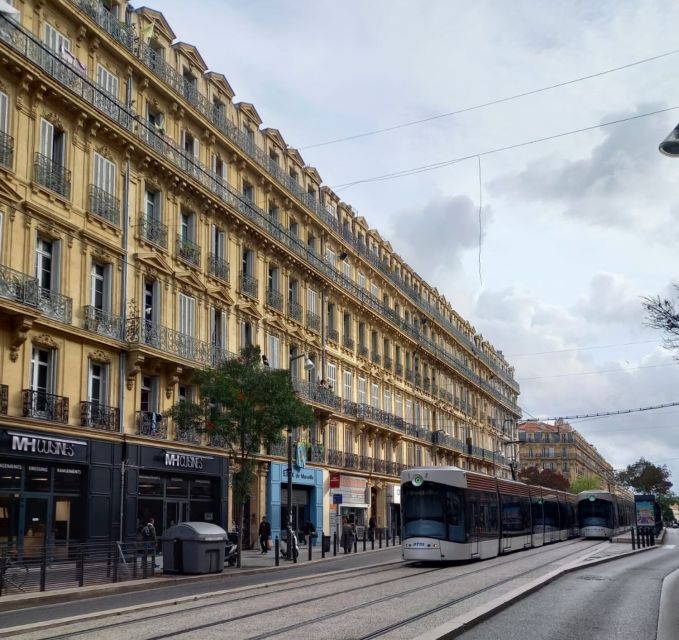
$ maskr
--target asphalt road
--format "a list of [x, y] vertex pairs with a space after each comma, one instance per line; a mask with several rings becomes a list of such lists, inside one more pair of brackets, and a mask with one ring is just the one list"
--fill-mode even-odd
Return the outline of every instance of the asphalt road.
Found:
[[459, 636], [461, 640], [577, 640], [657, 640], [676, 640], [679, 636], [679, 626], [676, 613], [679, 601], [672, 597], [668, 603], [675, 613], [668, 626], [658, 634], [658, 623], [661, 593], [664, 578], [679, 568], [679, 531], [667, 531], [664, 546], [656, 550], [579, 570], [562, 577]]

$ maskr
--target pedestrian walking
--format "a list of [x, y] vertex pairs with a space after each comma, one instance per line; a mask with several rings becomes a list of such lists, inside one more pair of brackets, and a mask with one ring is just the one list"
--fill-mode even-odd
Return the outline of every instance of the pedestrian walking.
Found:
[[372, 516], [369, 518], [368, 531], [368, 539], [372, 542], [375, 538], [376, 523], [376, 519], [374, 515], [370, 515]]
[[346, 517], [342, 517], [342, 524], [341, 545], [344, 550], [344, 553], [347, 554], [351, 552], [353, 548], [355, 536], [355, 530], [352, 524], [349, 523]]
[[[149, 517], [147, 523], [142, 529], [141, 533], [144, 544], [144, 549], [148, 555], [155, 556], [157, 544], [157, 535], [155, 527], [155, 521], [153, 517]], [[158, 568], [159, 565], [154, 564], [154, 568]]]
[[267, 520], [266, 516], [263, 516], [259, 526], [259, 540], [262, 554], [268, 553], [269, 549], [270, 540], [271, 534], [271, 525]]

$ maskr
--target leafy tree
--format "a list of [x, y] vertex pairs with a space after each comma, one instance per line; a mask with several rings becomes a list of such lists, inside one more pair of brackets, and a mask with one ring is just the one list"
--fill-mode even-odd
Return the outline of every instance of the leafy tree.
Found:
[[642, 457], [636, 462], [630, 465], [623, 470], [615, 474], [617, 482], [625, 486], [631, 487], [639, 493], [652, 493], [658, 495], [662, 495], [667, 494], [673, 485], [669, 480], [671, 473], [666, 465], [658, 466], [646, 460]]
[[675, 518], [672, 508], [673, 505], [679, 504], [679, 496], [672, 492], [668, 492], [667, 494], [658, 496], [657, 499], [661, 507], [662, 518], [664, 522], [673, 522]]
[[570, 484], [569, 492], [576, 494], [584, 491], [593, 490], [598, 490], [602, 489], [602, 483], [601, 479], [595, 476], [583, 476], [578, 478]]
[[179, 428], [192, 427], [200, 432], [209, 434], [212, 442], [225, 448], [236, 463], [232, 486], [233, 502], [237, 512], [239, 553], [237, 566], [241, 567], [241, 558], [244, 505], [255, 477], [255, 461], [262, 447], [266, 449], [283, 441], [283, 430], [314, 424], [313, 410], [297, 398], [288, 371], [263, 367], [259, 346], [250, 346], [243, 349], [239, 357], [225, 361], [217, 368], [197, 371], [193, 378], [198, 386], [200, 399], [196, 402], [181, 401], [174, 406], [170, 413]]
[[527, 484], [536, 485], [557, 490], [568, 491], [570, 484], [568, 480], [561, 474], [548, 469], [539, 470], [536, 466], [523, 468], [519, 473], [519, 480]]

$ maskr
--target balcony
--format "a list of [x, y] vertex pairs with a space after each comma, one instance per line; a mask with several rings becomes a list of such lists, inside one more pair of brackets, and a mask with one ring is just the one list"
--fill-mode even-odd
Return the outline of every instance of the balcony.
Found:
[[8, 411], [9, 387], [5, 384], [0, 384], [0, 415], [7, 415]]
[[178, 234], [176, 240], [176, 249], [177, 257], [196, 266], [200, 266], [201, 248], [196, 243]]
[[7, 168], [11, 168], [13, 163], [13, 158], [14, 138], [1, 131], [0, 132], [0, 165], [1, 165]]
[[119, 412], [118, 408], [106, 406], [96, 402], [84, 401], [80, 403], [80, 425], [86, 427], [107, 431], [115, 432], [119, 431]]
[[167, 420], [164, 416], [157, 412], [147, 411], [138, 411], [136, 416], [137, 420], [137, 434], [143, 436], [162, 439], [167, 439]]
[[325, 463], [325, 447], [321, 444], [316, 444], [314, 443], [309, 445], [308, 452], [308, 458], [310, 462], [321, 463]]
[[302, 321], [303, 315], [303, 309], [301, 305], [295, 301], [289, 300], [287, 307], [287, 314], [290, 319], [294, 320], [299, 323], [303, 322]]
[[88, 305], [83, 308], [85, 319], [84, 326], [86, 330], [91, 331], [100, 335], [122, 341], [126, 340], [125, 339], [124, 323], [122, 317]]
[[44, 156], [39, 153], [35, 153], [34, 160], [34, 179], [36, 183], [61, 196], [66, 199], [70, 199], [71, 177], [71, 172], [61, 165]]
[[248, 275], [241, 272], [239, 276], [240, 286], [240, 292], [249, 297], [255, 300], [258, 298], [258, 280]]
[[278, 290], [266, 289], [266, 305], [282, 313], [283, 309], [283, 296]]
[[342, 451], [332, 449], [328, 449], [327, 454], [327, 464], [330, 466], [340, 467], [343, 466], [343, 460], [344, 456]]
[[320, 333], [320, 316], [317, 314], [307, 310], [307, 314], [306, 318], [307, 320], [306, 324], [307, 328], [316, 333]]
[[205, 342], [186, 334], [172, 330], [165, 326], [145, 321], [140, 318], [136, 317], [127, 319], [126, 334], [126, 341], [132, 345], [148, 346], [170, 355], [178, 356], [204, 366], [213, 367], [234, 356], [219, 345]]
[[368, 347], [362, 344], [358, 344], [358, 355], [364, 358], [368, 358], [369, 352]]
[[114, 38], [129, 50], [133, 50], [136, 34], [133, 27], [118, 19], [105, 7], [97, 0], [74, 0], [75, 4]]
[[374, 350], [371, 354], [371, 362], [378, 365], [381, 363], [381, 358], [379, 353], [375, 351]]
[[201, 440], [201, 434], [196, 425], [190, 424], [176, 424], [175, 429], [175, 441], [193, 444], [200, 444]]
[[70, 324], [72, 320], [72, 299], [45, 288], [39, 288], [38, 307], [46, 316], [66, 324]]
[[332, 389], [322, 386], [315, 382], [301, 380], [296, 377], [293, 381], [293, 386], [296, 392], [301, 398], [327, 406], [338, 411], [341, 404], [341, 399], [336, 395]]
[[41, 420], [66, 424], [68, 423], [69, 409], [69, 398], [55, 395], [40, 390], [24, 389], [22, 392], [22, 400], [23, 416]]
[[401, 363], [397, 362], [395, 366], [395, 371], [396, 375], [401, 376], [403, 375], [403, 366]]
[[0, 297], [11, 301], [29, 305], [35, 307], [38, 305], [38, 290], [39, 292], [38, 279], [0, 264]]
[[351, 336], [347, 335], [343, 336], [342, 346], [347, 349], [352, 350], [353, 350], [355, 345], [354, 340]]
[[139, 228], [141, 237], [146, 240], [166, 250], [168, 246], [168, 227], [159, 220], [142, 215], [139, 220]]
[[89, 191], [89, 211], [96, 216], [105, 220], [114, 226], [119, 226], [120, 201], [114, 196], [93, 184], [90, 184]]
[[327, 330], [327, 339], [337, 344], [339, 341], [339, 334], [338, 330], [330, 327], [328, 327]]
[[383, 365], [385, 369], [391, 370], [392, 368], [393, 362], [391, 357], [386, 355], [383, 358]]
[[225, 282], [229, 282], [229, 264], [224, 259], [209, 252], [208, 257], [208, 273]]
[[285, 440], [280, 442], [271, 444], [269, 447], [269, 455], [281, 457], [285, 457], [287, 454], [287, 448]]

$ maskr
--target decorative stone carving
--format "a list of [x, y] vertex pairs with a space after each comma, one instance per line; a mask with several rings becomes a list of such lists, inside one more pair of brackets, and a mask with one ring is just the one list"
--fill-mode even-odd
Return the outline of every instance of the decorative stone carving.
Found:
[[32, 343], [44, 347], [54, 349], [58, 348], [58, 345], [54, 339], [50, 335], [46, 334], [39, 334], [32, 337]]
[[51, 123], [58, 129], [63, 131], [64, 129], [63, 121], [61, 119], [59, 115], [52, 112], [47, 113], [43, 113], [43, 118]]
[[18, 316], [13, 323], [10, 346], [10, 359], [12, 362], [16, 362], [18, 358], [18, 352], [20, 347], [26, 340], [29, 331], [32, 327], [34, 319], [23, 316]]
[[101, 350], [96, 350], [88, 354], [89, 359], [93, 361], [106, 364], [110, 364], [112, 361], [111, 355]]

